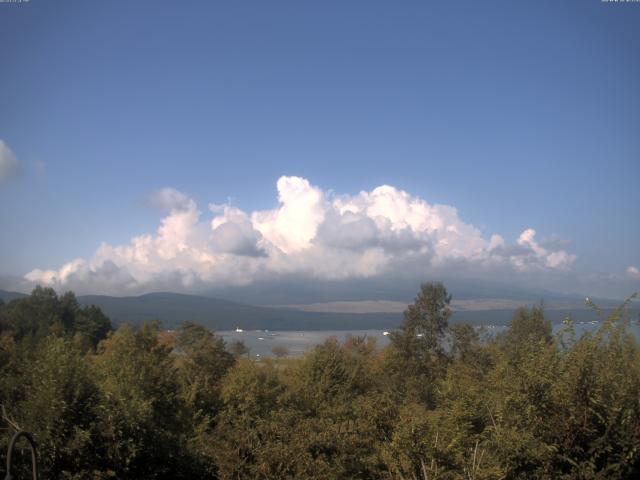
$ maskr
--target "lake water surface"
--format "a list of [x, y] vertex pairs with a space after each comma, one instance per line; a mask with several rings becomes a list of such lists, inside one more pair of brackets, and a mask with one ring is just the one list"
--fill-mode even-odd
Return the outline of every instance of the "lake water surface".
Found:
[[[250, 350], [251, 357], [256, 358], [269, 357], [273, 356], [272, 350], [274, 346], [283, 346], [287, 348], [290, 356], [301, 356], [308, 350], [332, 337], [342, 342], [350, 336], [365, 336], [369, 338], [375, 338], [379, 349], [389, 344], [389, 337], [385, 336], [383, 330], [371, 330], [337, 330], [315, 331], [273, 331], [255, 330], [239, 332], [233, 331], [221, 331], [217, 332], [228, 344], [236, 340], [243, 341]], [[583, 322], [574, 324], [574, 328], [577, 338], [586, 332], [595, 331], [601, 326], [602, 322]], [[504, 330], [505, 326], [484, 326], [487, 335], [494, 335]], [[640, 327], [636, 321], [629, 328], [640, 341]], [[553, 328], [555, 334], [563, 325], [554, 323]]]

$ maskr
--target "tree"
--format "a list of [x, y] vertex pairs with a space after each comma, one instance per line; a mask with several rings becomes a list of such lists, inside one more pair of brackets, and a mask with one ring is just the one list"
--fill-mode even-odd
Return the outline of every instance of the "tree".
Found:
[[100, 340], [104, 339], [112, 329], [110, 320], [98, 307], [92, 306], [81, 308], [73, 292], [67, 292], [59, 297], [53, 289], [37, 286], [28, 297], [13, 300], [0, 309], [0, 330], [8, 330], [19, 342], [27, 342], [34, 346], [41, 340], [51, 334], [70, 338], [75, 336], [82, 337], [76, 344], [87, 344], [93, 349]]
[[526, 307], [521, 307], [515, 311], [507, 330], [497, 339], [498, 343], [507, 354], [514, 359], [518, 358], [531, 348], [535, 348], [539, 344], [549, 344], [552, 339], [552, 326], [550, 321], [545, 318], [543, 305], [541, 304], [530, 309]]
[[395, 382], [395, 388], [410, 396], [416, 396], [421, 400], [428, 403], [433, 401], [434, 379], [443, 377], [446, 367], [446, 357], [442, 343], [445, 337], [451, 312], [449, 308], [451, 297], [441, 282], [421, 284], [421, 289], [414, 302], [404, 311], [404, 318], [399, 330], [390, 333], [391, 347], [387, 363], [390, 375]]
[[40, 345], [24, 377], [25, 384], [24, 401], [12, 405], [20, 427], [32, 433], [39, 447], [40, 468], [47, 478], [76, 476], [82, 472], [82, 476], [90, 476], [96, 466], [100, 464], [97, 420], [101, 399], [88, 364], [85, 360], [81, 351], [69, 341], [62, 338], [48, 337]]
[[287, 356], [291, 353], [290, 352], [288, 347], [284, 345], [275, 345], [272, 349], [272, 353], [278, 358], [282, 358]]
[[[120, 478], [317, 479], [334, 478], [493, 479], [508, 478], [613, 479], [640, 478], [640, 348], [636, 337], [627, 329], [631, 318], [626, 310], [633, 297], [604, 321], [598, 331], [576, 338], [570, 324], [555, 337], [541, 307], [517, 310], [508, 330], [494, 342], [483, 342], [477, 330], [468, 325], [448, 326], [450, 297], [441, 284], [425, 284], [407, 312], [401, 328], [392, 335], [392, 343], [380, 352], [370, 337], [350, 337], [342, 344], [333, 337], [300, 357], [285, 362], [236, 360], [221, 338], [205, 327], [187, 321], [175, 332], [161, 334], [157, 321], [135, 327], [123, 326], [93, 348], [86, 332], [106, 331], [106, 318], [98, 311], [81, 308], [72, 293], [58, 297], [52, 290], [38, 289], [29, 299], [0, 307], [0, 403], [7, 407], [9, 424], [15, 423], [32, 432], [39, 447], [40, 463], [45, 478]], [[6, 435], [0, 435], [0, 452], [7, 447]]]
[[261, 428], [277, 408], [280, 397], [284, 391], [284, 386], [278, 377], [277, 373], [271, 362], [267, 361], [259, 365], [247, 359], [242, 359], [233, 367], [223, 381], [222, 392], [224, 407], [217, 420], [215, 431], [205, 436], [203, 448], [206, 455], [212, 458], [219, 469], [220, 478], [264, 478], [260, 473], [261, 451], [266, 441], [266, 433]]
[[100, 308], [94, 305], [90, 305], [77, 311], [73, 323], [73, 329], [75, 333], [81, 335], [86, 338], [92, 347], [95, 348], [101, 340], [105, 339], [112, 330], [112, 325], [110, 319], [104, 314]]
[[443, 351], [441, 342], [444, 338], [448, 325], [448, 321], [451, 315], [449, 307], [451, 297], [441, 282], [421, 284], [421, 289], [414, 302], [404, 312], [404, 318], [399, 331], [392, 332], [390, 336], [391, 341], [395, 348], [402, 352], [405, 356], [414, 357], [419, 360], [425, 360], [434, 355], [440, 355]]
[[246, 355], [248, 359], [250, 350], [243, 341], [238, 340], [234, 340], [231, 344], [229, 348], [234, 358], [239, 359]]
[[220, 381], [235, 362], [233, 355], [226, 351], [224, 340], [203, 326], [190, 322], [185, 322], [178, 331], [176, 346], [184, 355], [178, 356], [179, 376], [183, 398], [196, 417], [215, 416], [221, 402], [219, 388]]
[[[7, 330], [11, 331], [13, 336], [19, 341], [27, 341], [34, 344], [56, 330], [59, 334], [65, 330], [61, 318], [66, 316], [62, 310], [58, 297], [53, 289], [37, 286], [29, 297], [16, 299], [8, 303], [2, 310], [2, 322]], [[65, 308], [69, 307], [68, 302]]]
[[137, 329], [127, 326], [120, 327], [112, 336], [100, 344], [99, 353], [94, 362], [98, 384], [105, 399], [100, 410], [100, 440], [104, 447], [103, 457], [105, 461], [103, 469], [111, 471], [119, 478], [165, 478], [184, 470], [183, 458], [186, 453], [183, 437], [190, 423], [184, 421], [185, 412], [180, 397], [177, 373], [171, 353], [171, 347], [158, 343], [158, 322], [148, 323]]
[[468, 324], [456, 324], [449, 327], [449, 338], [450, 350], [449, 355], [452, 360], [461, 362], [479, 370], [484, 373], [490, 369], [493, 365], [493, 360], [490, 352], [480, 333], [482, 329], [480, 331]]

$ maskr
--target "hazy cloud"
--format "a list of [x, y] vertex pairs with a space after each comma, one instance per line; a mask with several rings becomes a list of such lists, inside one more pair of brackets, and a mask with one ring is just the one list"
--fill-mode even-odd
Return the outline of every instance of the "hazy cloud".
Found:
[[4, 141], [0, 139], [0, 184], [5, 182], [12, 178], [17, 172], [19, 166], [18, 161], [15, 155]]
[[186, 195], [173, 188], [164, 188], [151, 193], [146, 203], [151, 207], [166, 211], [173, 210], [185, 210], [191, 207], [195, 207], [195, 203]]
[[282, 177], [277, 182], [278, 206], [269, 210], [246, 212], [231, 205], [209, 205], [209, 219], [204, 218], [195, 201], [175, 189], [165, 188], [150, 195], [149, 204], [167, 211], [156, 232], [135, 237], [126, 245], [115, 246], [103, 244], [91, 259], [76, 259], [57, 270], [33, 270], [24, 277], [30, 282], [85, 291], [124, 293], [159, 289], [180, 291], [248, 284], [258, 281], [294, 275], [301, 279], [329, 281], [404, 275], [422, 276], [426, 273], [491, 272], [501, 271], [519, 275], [568, 270], [576, 257], [564, 249], [566, 244], [555, 238], [550, 241], [537, 241], [535, 229], [525, 229], [514, 244], [509, 244], [498, 233], [485, 238], [478, 228], [461, 220], [456, 209], [447, 205], [433, 205], [406, 192], [387, 185], [353, 195], [337, 195], [322, 190], [305, 179], [297, 177]]
[[632, 265], [627, 267], [626, 271], [627, 275], [634, 279], [640, 279], [640, 269], [637, 267]]

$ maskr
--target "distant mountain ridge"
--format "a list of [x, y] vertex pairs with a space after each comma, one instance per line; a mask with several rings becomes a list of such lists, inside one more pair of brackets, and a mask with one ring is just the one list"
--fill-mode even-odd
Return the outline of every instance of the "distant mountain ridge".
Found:
[[[269, 305], [269, 307], [312, 312], [343, 313], [403, 313], [408, 306], [408, 302], [403, 302], [383, 300], [372, 300], [368, 301], [343, 301], [303, 304]], [[450, 306], [453, 312], [464, 311], [486, 311], [507, 310], [512, 311], [524, 305], [531, 306], [539, 302], [531, 300], [520, 300], [496, 298], [475, 299], [452, 300]], [[547, 310], [581, 310], [586, 308], [584, 299], [579, 300], [545, 303]]]
[[[390, 313], [366, 314], [301, 312], [292, 310], [261, 307], [208, 297], [166, 292], [157, 292], [138, 296], [120, 297], [101, 295], [81, 295], [77, 297], [81, 305], [97, 305], [116, 325], [127, 323], [136, 325], [148, 320], [160, 320], [165, 328], [174, 328], [186, 321], [196, 322], [215, 330], [229, 330], [239, 327], [245, 329], [301, 330], [355, 329], [378, 328], [393, 328], [400, 323], [401, 315]], [[0, 299], [6, 302], [28, 296], [20, 293], [0, 290]]]
[[78, 296], [79, 302], [86, 305], [93, 304], [98, 306], [116, 323], [128, 323], [137, 324], [147, 320], [160, 319], [166, 328], [174, 328], [184, 321], [195, 321], [215, 330], [230, 330], [238, 327], [246, 329], [296, 330], [364, 329], [369, 328], [393, 328], [400, 323], [401, 315], [391, 313], [363, 314], [303, 312], [291, 310], [262, 307], [202, 296], [162, 292], [132, 297], [114, 297], [94, 295]]
[[29, 295], [27, 295], [23, 293], [15, 292], [10, 291], [0, 290], [0, 300], [1, 300], [6, 303], [12, 300], [25, 297]]
[[[265, 307], [202, 296], [162, 292], [137, 296], [121, 297], [98, 295], [78, 295], [78, 301], [83, 305], [96, 305], [102, 309], [116, 325], [127, 323], [136, 325], [148, 320], [160, 320], [167, 329], [175, 328], [184, 321], [194, 321], [215, 330], [231, 330], [238, 327], [246, 329], [293, 330], [347, 330], [370, 329], [391, 329], [397, 327], [402, 319], [402, 312], [372, 312], [366, 313], [331, 311], [305, 311], [290, 305], [286, 307]], [[507, 324], [519, 303], [510, 303], [503, 305], [509, 308], [479, 308], [484, 305], [481, 300], [476, 310], [467, 309], [454, 310], [451, 321], [455, 323], [464, 322], [475, 324]], [[594, 312], [576, 304], [571, 308], [560, 308], [555, 304], [546, 310], [548, 318], [554, 322], [559, 322], [569, 314], [576, 320], [592, 320], [597, 318]], [[5, 302], [18, 298], [24, 298], [25, 294], [0, 290], [0, 298]]]

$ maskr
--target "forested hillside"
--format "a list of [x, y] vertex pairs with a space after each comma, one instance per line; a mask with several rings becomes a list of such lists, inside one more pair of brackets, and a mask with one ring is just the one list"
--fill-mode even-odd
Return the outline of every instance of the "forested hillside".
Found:
[[[518, 309], [504, 334], [492, 339], [483, 338], [479, 330], [464, 324], [450, 325], [450, 296], [441, 283], [424, 284], [386, 349], [378, 349], [371, 339], [351, 338], [343, 344], [331, 339], [299, 359], [250, 361], [205, 327], [187, 322], [173, 336], [161, 331], [157, 323], [149, 322], [137, 328], [122, 326], [116, 330], [98, 307], [82, 307], [72, 293], [57, 296], [53, 290], [37, 288], [30, 296], [0, 305], [0, 400], [8, 417], [0, 421], [0, 451], [3, 455], [13, 430], [19, 428], [32, 432], [38, 448], [42, 478], [94, 479], [186, 478], [255, 479], [501, 479], [505, 478], [628, 479], [640, 477], [640, 350], [637, 340], [626, 331], [631, 319], [625, 304], [609, 315], [597, 332], [576, 338], [570, 320], [561, 332], [554, 335], [542, 307]], [[16, 460], [26, 471], [29, 458], [20, 454]]]
[[[386, 330], [397, 327], [402, 319], [401, 313], [368, 313], [318, 312], [301, 310], [291, 306], [284, 308], [266, 307], [208, 297], [164, 292], [157, 292], [142, 295], [120, 297], [101, 295], [82, 295], [75, 297], [80, 306], [98, 306], [110, 319], [114, 327], [124, 324], [139, 325], [150, 320], [159, 320], [164, 328], [173, 329], [185, 321], [195, 322], [214, 330], [232, 330], [239, 326], [246, 329], [291, 330], [344, 330], [377, 329]], [[453, 311], [449, 323], [468, 323], [474, 325], [507, 325], [513, 314], [513, 308], [488, 309], [484, 308]], [[583, 308], [573, 298], [570, 307], [559, 307], [553, 304], [545, 309], [545, 317], [555, 323], [561, 323], [569, 314], [577, 322], [588, 322], [599, 319], [593, 310]], [[0, 301], [8, 302], [15, 299], [24, 298], [24, 294], [0, 290]], [[609, 314], [613, 309], [611, 300], [597, 300]], [[531, 300], [522, 300], [521, 304], [531, 304]]]
[[385, 313], [366, 314], [304, 312], [286, 309], [262, 307], [208, 297], [161, 292], [132, 297], [118, 297], [90, 295], [78, 297], [81, 303], [87, 305], [95, 304], [109, 315], [116, 324], [130, 323], [136, 325], [150, 319], [159, 319], [166, 328], [175, 328], [185, 321], [192, 321], [217, 330], [229, 330], [241, 326], [246, 329], [295, 330], [359, 329], [370, 328], [391, 328], [399, 323], [402, 315]]

